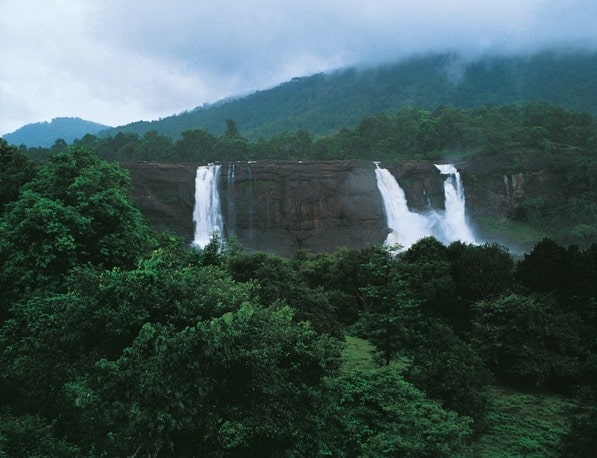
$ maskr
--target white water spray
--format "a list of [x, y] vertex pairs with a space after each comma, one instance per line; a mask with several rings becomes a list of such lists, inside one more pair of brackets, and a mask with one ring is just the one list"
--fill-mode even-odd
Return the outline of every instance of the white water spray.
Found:
[[441, 223], [442, 231], [446, 240], [452, 242], [458, 240], [467, 243], [476, 243], [476, 239], [467, 221], [465, 211], [465, 201], [464, 190], [459, 172], [452, 164], [435, 164], [435, 167], [439, 170], [442, 175], [447, 175], [444, 181], [445, 209], [445, 215]]
[[210, 164], [206, 166], [201, 166], [197, 168], [195, 183], [195, 203], [193, 215], [193, 219], [195, 226], [193, 245], [202, 248], [208, 244], [213, 233], [217, 232], [222, 236], [223, 223], [218, 186], [221, 165]]
[[404, 192], [392, 174], [386, 169], [380, 168], [377, 162], [375, 168], [378, 189], [381, 195], [386, 217], [386, 224], [391, 231], [384, 242], [389, 246], [399, 244], [402, 250], [407, 249], [422, 238], [432, 236], [446, 244], [459, 240], [466, 243], [476, 243], [475, 236], [466, 221], [464, 191], [459, 173], [452, 164], [436, 165], [442, 175], [448, 175], [444, 182], [445, 211], [431, 209], [424, 213], [417, 213], [409, 210]]
[[380, 168], [377, 162], [375, 171], [378, 189], [382, 197], [386, 219], [386, 224], [391, 231], [385, 240], [385, 244], [389, 246], [400, 245], [402, 249], [407, 249], [421, 238], [431, 234], [433, 222], [426, 216], [412, 212], [408, 209], [406, 197], [404, 192], [392, 174], [386, 169]]

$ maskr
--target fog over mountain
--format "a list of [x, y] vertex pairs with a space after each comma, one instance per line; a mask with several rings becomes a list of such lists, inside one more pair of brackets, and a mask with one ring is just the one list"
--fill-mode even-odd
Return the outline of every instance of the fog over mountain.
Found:
[[359, 64], [371, 65], [429, 52], [456, 52], [466, 60], [489, 54], [528, 54], [547, 48], [564, 50], [597, 49], [597, 29], [593, 26], [597, 13], [597, 4], [591, 0], [478, 2], [471, 0], [445, 3], [438, 0], [405, 1], [375, 0], [370, 2], [329, 0], [325, 1], [277, 2], [267, 0], [257, 3], [226, 0], [217, 3], [182, 0], [172, 3], [134, 0], [126, 2], [74, 2], [54, 0], [44, 2], [5, 0], [0, 6], [0, 133], [10, 132], [26, 124], [64, 116], [75, 116], [109, 125], [120, 125], [139, 120], [152, 120], [233, 95], [272, 87], [291, 78]]

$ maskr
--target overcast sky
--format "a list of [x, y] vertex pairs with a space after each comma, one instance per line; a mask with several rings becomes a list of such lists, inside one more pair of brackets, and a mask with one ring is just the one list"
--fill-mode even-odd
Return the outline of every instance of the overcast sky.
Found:
[[267, 88], [292, 78], [356, 64], [392, 61], [417, 53], [433, 51], [456, 51], [470, 57], [488, 53], [528, 53], [548, 47], [597, 49], [597, 0], [216, 0], [0, 0], [0, 134], [9, 133], [27, 123], [47, 121], [60, 116], [74, 116], [114, 126], [140, 120], [150, 120], [166, 116], [229, 96]]

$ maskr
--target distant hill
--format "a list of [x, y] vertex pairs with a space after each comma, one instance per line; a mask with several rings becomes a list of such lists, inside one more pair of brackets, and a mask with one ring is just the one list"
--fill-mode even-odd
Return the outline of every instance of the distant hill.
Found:
[[41, 122], [26, 125], [11, 133], [2, 136], [9, 144], [19, 145], [23, 144], [29, 147], [49, 147], [53, 145], [57, 139], [62, 139], [68, 143], [72, 143], [76, 138], [81, 138], [86, 134], [91, 134], [95, 135], [99, 132], [111, 128], [108, 126], [78, 118], [66, 117], [53, 118], [51, 122]]
[[355, 125], [365, 116], [382, 112], [393, 114], [403, 107], [419, 107], [430, 110], [442, 105], [466, 108], [485, 105], [548, 103], [568, 109], [597, 115], [597, 87], [594, 83], [597, 72], [597, 53], [566, 53], [547, 52], [530, 57], [493, 57], [470, 62], [454, 55], [436, 55], [417, 57], [392, 64], [363, 69], [351, 68], [334, 72], [293, 79], [274, 88], [235, 99], [231, 99], [151, 122], [141, 121], [105, 131], [112, 136], [120, 131], [136, 133], [141, 136], [152, 129], [175, 139], [185, 130], [202, 129], [216, 135], [224, 133], [227, 119], [235, 119], [241, 135], [252, 140], [304, 129], [316, 136], [337, 131], [343, 127]]

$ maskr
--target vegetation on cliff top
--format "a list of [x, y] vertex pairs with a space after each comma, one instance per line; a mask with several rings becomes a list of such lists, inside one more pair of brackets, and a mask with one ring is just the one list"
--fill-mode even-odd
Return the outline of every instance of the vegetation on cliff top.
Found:
[[[102, 158], [115, 161], [198, 162], [248, 160], [324, 160], [347, 159], [378, 160], [395, 162], [411, 159], [463, 161], [476, 157], [488, 157], [493, 163], [500, 162], [503, 173], [525, 172], [525, 153], [531, 151], [544, 158], [548, 172], [559, 177], [559, 185], [550, 196], [525, 196], [506, 220], [496, 222], [481, 218], [478, 222], [488, 233], [500, 226], [501, 235], [519, 243], [526, 239], [541, 240], [539, 234], [552, 237], [563, 243], [589, 244], [597, 238], [597, 191], [594, 181], [597, 171], [597, 121], [588, 114], [567, 111], [558, 107], [543, 105], [508, 105], [463, 109], [440, 107], [432, 111], [404, 108], [394, 115], [381, 114], [364, 118], [355, 128], [345, 128], [334, 134], [314, 139], [307, 131], [289, 132], [276, 137], [251, 142], [241, 136], [235, 120], [227, 120], [225, 133], [218, 138], [199, 129], [186, 131], [175, 141], [152, 130], [141, 138], [135, 134], [118, 133], [115, 137], [98, 137], [88, 134], [73, 144], [89, 149]], [[58, 141], [52, 148], [22, 148], [22, 152], [34, 158], [45, 159], [67, 148], [66, 143]]]

